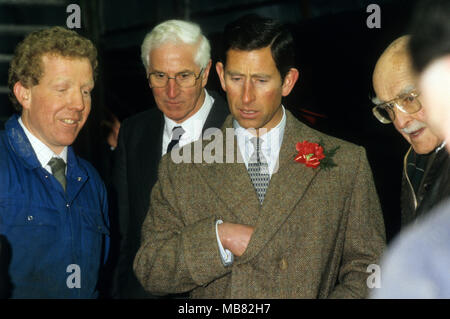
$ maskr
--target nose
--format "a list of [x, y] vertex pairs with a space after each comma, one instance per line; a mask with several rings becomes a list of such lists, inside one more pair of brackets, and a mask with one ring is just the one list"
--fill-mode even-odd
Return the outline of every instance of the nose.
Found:
[[73, 93], [69, 102], [69, 108], [74, 110], [81, 111], [85, 109], [86, 103], [85, 97], [82, 90], [80, 90], [78, 91]]
[[248, 104], [252, 103], [255, 99], [254, 89], [252, 81], [249, 79], [247, 80], [246, 80], [244, 84], [243, 91], [242, 100], [243, 104]]
[[178, 85], [175, 80], [176, 79], [170, 78], [168, 81], [166, 88], [167, 96], [172, 99], [177, 97], [177, 96], [179, 93], [179, 89]]
[[413, 118], [410, 114], [402, 112], [396, 108], [394, 108], [395, 116], [395, 120], [396, 126], [400, 128], [400, 129], [403, 128], [407, 127], [409, 124], [413, 119]]

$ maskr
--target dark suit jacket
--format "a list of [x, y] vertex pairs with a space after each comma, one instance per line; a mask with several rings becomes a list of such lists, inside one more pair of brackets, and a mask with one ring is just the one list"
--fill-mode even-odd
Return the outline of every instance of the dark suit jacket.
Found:
[[[136, 115], [124, 121], [121, 126], [118, 139], [118, 146], [115, 157], [113, 182], [117, 200], [118, 218], [118, 223], [120, 234], [120, 249], [113, 287], [113, 297], [124, 298], [143, 298], [152, 296], [145, 292], [133, 273], [132, 264], [136, 253], [140, 245], [142, 224], [149, 208], [151, 190], [156, 182], [158, 166], [161, 156], [164, 122], [164, 115], [159, 109], [155, 108]], [[218, 93], [207, 91], [215, 100], [204, 126], [203, 130], [214, 127], [220, 128], [229, 112], [228, 105]]]
[[[244, 163], [227, 163], [225, 158], [220, 162], [181, 163], [176, 165], [170, 155], [162, 157], [159, 169], [159, 178], [152, 192], [150, 208], [142, 229], [142, 243], [134, 262], [134, 267], [137, 277], [151, 293], [176, 293], [190, 291], [193, 298], [314, 298], [343, 297], [364, 298], [367, 294], [368, 265], [377, 264], [385, 244], [385, 233], [381, 209], [368, 162], [363, 148], [318, 132], [302, 124], [286, 110], [286, 126], [280, 151], [278, 172], [272, 175], [263, 204], [260, 204]], [[215, 223], [219, 219], [228, 222], [250, 225], [256, 228], [244, 254], [236, 258], [231, 266], [224, 266], [220, 256], [215, 230]], [[294, 161], [297, 143], [304, 140], [320, 143], [328, 150], [340, 146], [333, 158], [337, 166], [328, 170], [311, 168]], [[226, 128], [232, 127], [232, 119], [229, 115], [222, 129], [224, 137]], [[239, 150], [234, 142], [234, 159]], [[183, 151], [193, 145], [184, 146]]]
[[405, 156], [402, 182], [401, 211], [401, 220], [402, 228], [415, 221], [416, 219], [425, 215], [435, 206], [445, 199], [450, 195], [450, 159], [449, 154], [444, 147], [439, 152], [430, 154], [426, 164], [425, 171], [417, 191], [417, 195], [415, 194], [407, 173], [407, 159], [409, 155], [414, 155], [414, 151], [411, 147]]

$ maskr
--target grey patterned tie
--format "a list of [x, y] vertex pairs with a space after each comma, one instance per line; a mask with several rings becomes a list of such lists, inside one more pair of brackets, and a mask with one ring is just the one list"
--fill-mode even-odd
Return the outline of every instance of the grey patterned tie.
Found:
[[173, 128], [172, 135], [172, 139], [168, 145], [166, 153], [168, 153], [178, 144], [181, 137], [185, 132], [183, 128], [181, 126], [177, 126]]
[[66, 180], [65, 171], [66, 165], [63, 159], [55, 157], [53, 157], [47, 164], [51, 167], [52, 173], [54, 176], [62, 186], [65, 192], [66, 188]]
[[253, 145], [255, 150], [251, 156], [248, 165], [248, 172], [259, 199], [261, 206], [263, 203], [264, 199], [268, 185], [270, 180], [270, 176], [268, 168], [268, 164], [264, 156], [260, 150], [261, 139], [254, 137], [250, 140]]

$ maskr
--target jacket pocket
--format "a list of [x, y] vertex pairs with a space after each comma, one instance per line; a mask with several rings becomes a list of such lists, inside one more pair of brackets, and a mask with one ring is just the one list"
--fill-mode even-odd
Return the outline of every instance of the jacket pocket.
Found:
[[[10, 268], [14, 270], [11, 276], [16, 276], [22, 282], [29, 281], [31, 284], [37, 277], [42, 278], [48, 275], [48, 269], [54, 265], [55, 261], [61, 254], [60, 247], [56, 244], [61, 242], [60, 227], [60, 217], [59, 212], [45, 207], [31, 206], [24, 200], [0, 200], [0, 233], [3, 234], [11, 245], [12, 256]], [[38, 263], [35, 258], [39, 259]]]
[[4, 225], [5, 227], [28, 226], [52, 226], [57, 227], [60, 221], [60, 217], [58, 211], [45, 207], [29, 204], [26, 199], [0, 198], [0, 225]]
[[101, 211], [92, 209], [80, 208], [81, 216], [81, 235], [82, 269], [84, 269], [84, 279], [87, 287], [95, 287], [97, 283], [100, 268], [105, 259], [105, 254], [108, 254], [109, 231], [104, 222]]
[[96, 210], [91, 209], [81, 208], [82, 226], [84, 229], [97, 233], [109, 236], [110, 233], [108, 228], [107, 228], [103, 219], [102, 216], [101, 212]]

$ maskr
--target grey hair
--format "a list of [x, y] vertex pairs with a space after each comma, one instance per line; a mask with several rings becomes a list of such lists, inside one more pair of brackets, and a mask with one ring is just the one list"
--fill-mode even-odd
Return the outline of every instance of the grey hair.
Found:
[[380, 104], [384, 103], [384, 102], [380, 100], [376, 95], [375, 97], [371, 98], [372, 103], [376, 105], [380, 105]]
[[180, 20], [168, 20], [159, 24], [148, 33], [146, 35], [141, 46], [141, 58], [147, 74], [150, 63], [149, 53], [154, 49], [162, 45], [170, 42], [175, 44], [182, 43], [192, 45], [198, 45], [197, 52], [194, 58], [195, 63], [201, 68], [206, 68], [210, 60], [210, 52], [211, 50], [209, 40], [203, 35], [199, 25], [191, 22]]

